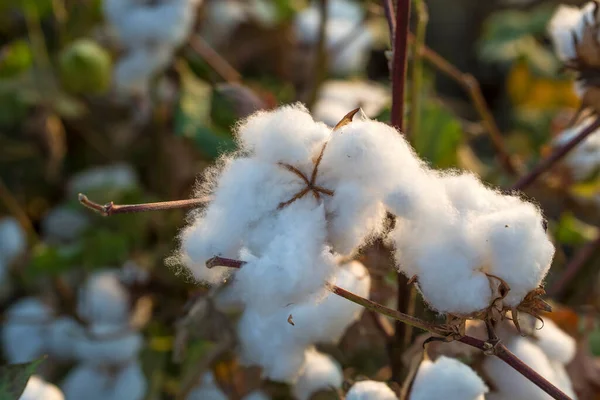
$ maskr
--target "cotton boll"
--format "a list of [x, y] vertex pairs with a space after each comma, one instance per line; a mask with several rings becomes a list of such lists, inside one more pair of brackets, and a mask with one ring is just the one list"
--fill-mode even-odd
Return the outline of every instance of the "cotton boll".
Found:
[[[74, 343], [74, 351], [76, 359], [91, 365], [103, 365], [120, 364], [135, 359], [143, 344], [143, 338], [139, 333], [131, 332], [126, 332], [116, 333], [111, 329], [103, 331], [91, 332], [76, 339]], [[96, 329], [101, 328], [96, 326]]]
[[420, 366], [412, 386], [412, 390], [410, 396], [410, 400], [425, 400], [441, 398], [452, 400], [484, 400], [484, 394], [488, 392], [488, 389], [482, 380], [471, 368], [457, 360], [442, 356], [434, 362], [427, 360], [423, 360]]
[[130, 301], [128, 292], [119, 280], [116, 272], [111, 270], [97, 272], [88, 278], [81, 290], [78, 301], [77, 311], [80, 317], [90, 322], [101, 324], [127, 325], [129, 319], [130, 305]]
[[115, 87], [119, 92], [124, 93], [146, 94], [149, 88], [150, 81], [154, 76], [168, 66], [171, 61], [173, 54], [173, 48], [162, 44], [158, 44], [153, 46], [137, 47], [129, 50], [128, 53], [121, 57], [115, 67], [113, 80]]
[[52, 321], [52, 322], [48, 330], [48, 351], [55, 357], [66, 360], [72, 359], [75, 355], [75, 343], [84, 335], [83, 328], [73, 319], [69, 317], [61, 317]]
[[90, 221], [87, 215], [79, 210], [75, 210], [67, 206], [58, 206], [46, 214], [42, 220], [41, 225], [42, 232], [45, 240], [52, 243], [59, 243], [70, 242], [78, 238], [90, 225]]
[[[589, 135], [570, 152], [565, 158], [564, 163], [571, 173], [574, 179], [579, 181], [587, 179], [600, 168], [600, 130], [598, 130]], [[583, 127], [587, 126], [594, 121], [592, 118], [587, 118], [580, 124], [574, 127], [567, 129], [554, 139], [552, 146], [559, 147], [564, 145], [580, 133]]]
[[29, 378], [25, 390], [19, 399], [20, 400], [64, 400], [65, 398], [62, 392], [54, 385], [46, 382], [37, 375], [34, 375]]
[[214, 379], [214, 375], [210, 372], [207, 372], [203, 375], [201, 384], [199, 385], [190, 392], [186, 398], [186, 400], [228, 400], [228, 398], [218, 386]]
[[563, 331], [551, 320], [546, 318], [543, 323], [538, 320], [536, 321], [535, 340], [534, 341], [542, 350], [550, 360], [558, 362], [565, 365], [571, 362], [575, 355], [576, 349], [576, 343], [574, 339]]
[[85, 399], [90, 400], [142, 400], [147, 390], [147, 383], [142, 371], [141, 367], [138, 362], [133, 362], [116, 371], [110, 371], [94, 365], [82, 364], [74, 368], [67, 376], [61, 387], [67, 400]]
[[[543, 400], [552, 398], [503, 361], [495, 357], [486, 357], [484, 361], [483, 368], [488, 377], [492, 380], [494, 387], [498, 388], [503, 393], [515, 399], [520, 399]], [[519, 337], [515, 337], [506, 343], [506, 347], [525, 363], [539, 374], [551, 382], [555, 382], [555, 375], [548, 359], [541, 349], [526, 338]]]
[[396, 400], [398, 399], [396, 395], [385, 383], [381, 382], [367, 380], [355, 383], [346, 395], [346, 400]]
[[294, 166], [311, 164], [312, 159], [317, 157], [322, 146], [329, 136], [330, 130], [325, 124], [315, 122], [306, 108], [300, 103], [281, 107], [272, 112], [260, 111], [250, 116], [237, 127], [236, 135], [243, 148], [250, 152], [258, 158], [267, 162], [276, 163], [280, 162], [290, 164]]
[[554, 373], [555, 379], [553, 383], [564, 393], [572, 399], [576, 400], [578, 397], [574, 389], [573, 390], [573, 385], [564, 365], [558, 361], [551, 361], [550, 363]]
[[7, 310], [6, 319], [2, 332], [2, 342], [5, 358], [11, 363], [22, 363], [31, 361], [43, 355], [46, 350], [46, 338], [48, 326], [51, 320], [52, 312], [50, 308], [35, 298], [24, 298], [13, 305]]
[[78, 193], [84, 193], [96, 190], [120, 190], [118, 191], [133, 189], [138, 186], [138, 177], [133, 167], [127, 164], [114, 164], [112, 165], [93, 167], [80, 172], [74, 175], [70, 180], [68, 184], [68, 190], [70, 198], [75, 198]]
[[0, 257], [8, 264], [12, 263], [17, 256], [24, 252], [27, 246], [27, 241], [25, 233], [18, 221], [12, 217], [7, 217], [0, 219]]
[[207, 42], [216, 47], [227, 42], [237, 27], [248, 19], [247, 10], [242, 3], [236, 0], [214, 0], [208, 2], [204, 8], [205, 17], [201, 26], [201, 35]]
[[356, 71], [359, 71], [365, 67], [369, 58], [369, 49], [373, 46], [374, 38], [372, 34], [367, 27], [345, 21], [342, 23], [336, 22], [329, 24], [327, 43], [329, 49], [337, 49], [337, 46], [344, 41], [353, 30], [360, 29], [359, 33], [351, 42], [346, 44], [343, 48], [337, 50], [332, 60], [330, 68], [336, 75], [341, 76], [349, 75]]
[[341, 367], [333, 358], [325, 354], [320, 353], [313, 348], [306, 350], [306, 361], [304, 369], [302, 373], [299, 377], [292, 390], [295, 397], [299, 400], [309, 400], [314, 393], [323, 390], [336, 389], [341, 388], [343, 380], [343, 375]]
[[583, 34], [579, 28], [584, 15], [583, 10], [573, 6], [559, 5], [548, 25], [548, 31], [552, 39], [556, 53], [561, 60], [566, 61], [570, 60], [576, 57], [576, 51], [573, 39], [573, 33], [579, 40]]
[[505, 280], [511, 289], [508, 294], [502, 302], [509, 307], [515, 307], [522, 301], [526, 294], [538, 287], [549, 269], [554, 253], [554, 247], [544, 230], [542, 215], [536, 207], [525, 202], [504, 211], [493, 213], [481, 218], [482, 233], [486, 238], [486, 245], [490, 256], [489, 273]]
[[327, 98], [317, 100], [314, 109], [314, 117], [316, 121], [320, 121], [333, 128], [350, 110], [357, 108], [357, 106], [349, 106], [345, 103], [340, 102]]

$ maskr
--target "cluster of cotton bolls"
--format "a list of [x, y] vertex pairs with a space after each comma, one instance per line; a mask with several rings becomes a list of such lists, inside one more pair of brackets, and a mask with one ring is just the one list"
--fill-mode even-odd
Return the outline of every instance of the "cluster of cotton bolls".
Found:
[[[364, 11], [357, 2], [349, 0], [332, 0], [327, 2], [328, 10], [328, 18], [326, 28], [326, 44], [330, 57], [329, 63], [332, 72], [339, 75], [346, 75], [363, 69], [368, 59], [369, 52], [374, 42], [374, 36], [364, 22]], [[297, 14], [295, 22], [296, 35], [300, 43], [313, 46], [318, 42], [321, 14], [317, 4], [313, 2], [311, 6]], [[345, 41], [352, 36], [352, 40]]]
[[149, 2], [134, 0], [103, 0], [103, 6], [104, 16], [114, 31], [121, 45], [127, 51], [119, 60], [115, 68], [113, 78], [115, 87], [118, 91], [128, 94], [144, 94], [148, 91], [150, 80], [168, 65], [172, 58], [176, 49], [182, 44], [189, 35], [195, 22], [196, 10], [202, 0], [161, 0]]
[[355, 109], [360, 107], [368, 118], [376, 118], [390, 101], [389, 91], [384, 86], [374, 83], [366, 81], [338, 81], [334, 80], [325, 82], [320, 89], [318, 99], [315, 104], [313, 112], [315, 120], [324, 122], [329, 126], [334, 127], [349, 110]]
[[[400, 270], [409, 277], [417, 278], [419, 288], [430, 307], [440, 312], [460, 316], [475, 314], [487, 309], [495, 300], [495, 306], [500, 310], [521, 308], [521, 304], [526, 296], [538, 288], [549, 268], [554, 254], [554, 248], [545, 231], [545, 222], [539, 208], [515, 196], [505, 195], [485, 186], [478, 178], [468, 173], [445, 173], [424, 169], [416, 172], [412, 181], [400, 184], [397, 190], [389, 196], [387, 204], [392, 212], [398, 217], [390, 238], [396, 250], [396, 258]], [[508, 285], [509, 293], [503, 293], [501, 281]]]
[[141, 335], [130, 325], [130, 301], [128, 292], [120, 280], [121, 271], [105, 270], [91, 275], [79, 293], [77, 312], [79, 319], [84, 322], [85, 327], [70, 316], [55, 317], [53, 309], [36, 298], [25, 298], [12, 305], [7, 312], [7, 317], [2, 330], [2, 344], [5, 356], [11, 363], [28, 362], [48, 353], [54, 360], [73, 361], [77, 363], [60, 385], [66, 399], [110, 399], [119, 400], [143, 398], [147, 385], [136, 357], [143, 343]]

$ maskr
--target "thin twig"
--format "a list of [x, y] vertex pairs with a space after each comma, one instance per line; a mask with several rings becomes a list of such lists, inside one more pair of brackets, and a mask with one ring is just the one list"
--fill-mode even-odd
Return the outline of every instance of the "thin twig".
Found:
[[228, 83], [237, 83], [241, 81], [241, 74], [226, 60], [216, 51], [199, 35], [193, 35], [190, 39], [189, 43], [192, 50], [196, 53], [218, 74]]
[[152, 211], [176, 209], [181, 209], [198, 207], [204, 205], [211, 200], [207, 197], [195, 198], [184, 200], [161, 202], [127, 205], [115, 205], [112, 201], [103, 205], [89, 200], [86, 195], [79, 193], [78, 198], [79, 202], [84, 206], [99, 213], [103, 216], [110, 216], [115, 214], [134, 213]]
[[392, 50], [393, 52], [394, 46], [394, 40], [396, 27], [396, 23], [394, 7], [392, 0], [383, 0], [384, 9], [386, 18], [388, 23], [390, 37]]
[[594, 255], [600, 247], [600, 234], [598, 237], [592, 241], [587, 243], [584, 247], [579, 250], [571, 260], [558, 280], [552, 285], [548, 291], [548, 295], [555, 297], [560, 295], [569, 285], [581, 270]]
[[[510, 176], [516, 176], [518, 171], [504, 143], [503, 137], [498, 127], [487, 103], [481, 91], [478, 81], [470, 74], [461, 71], [440, 55], [431, 49], [423, 45], [420, 49], [421, 56], [437, 68], [441, 72], [455, 81], [467, 92], [489, 135], [502, 167]], [[408, 41], [412, 43], [416, 41], [415, 36], [409, 33]]]
[[511, 188], [514, 190], [522, 190], [532, 184], [541, 175], [549, 170], [560, 160], [588, 136], [600, 128], [600, 117], [599, 117], [564, 145], [556, 150], [547, 158], [543, 160], [527, 174], [518, 180]]
[[392, 85], [392, 104], [391, 125], [404, 132], [404, 96], [406, 83], [407, 51], [407, 44], [409, 27], [410, 11], [410, 0], [398, 0], [395, 22], [395, 32], [393, 44]]
[[316, 102], [319, 90], [327, 75], [328, 66], [327, 41], [328, 7], [328, 0], [319, 0], [319, 9], [321, 18], [319, 27], [317, 45], [315, 49], [316, 54], [314, 58], [312, 87], [307, 100], [307, 106], [310, 110]]
[[429, 17], [428, 13], [427, 6], [424, 0], [415, 0], [415, 10], [417, 18], [416, 33], [413, 41], [414, 53], [412, 62], [411, 75], [412, 80], [411, 87], [411, 95], [410, 100], [411, 104], [410, 111], [409, 127], [407, 131], [413, 139], [419, 133], [420, 129], [422, 102], [423, 72], [423, 58], [421, 50], [425, 43], [426, 30]]

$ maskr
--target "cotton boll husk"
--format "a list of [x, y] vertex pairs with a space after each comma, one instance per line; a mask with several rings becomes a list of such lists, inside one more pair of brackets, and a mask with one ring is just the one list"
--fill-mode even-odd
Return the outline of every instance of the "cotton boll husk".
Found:
[[203, 375], [201, 384], [199, 385], [190, 392], [186, 398], [186, 400], [228, 400], [228, 398], [222, 390], [218, 386], [215, 381], [214, 376], [211, 372], [207, 372]]
[[41, 222], [41, 228], [45, 241], [52, 243], [59, 243], [70, 242], [78, 238], [90, 225], [90, 221], [87, 215], [81, 211], [73, 209], [67, 206], [58, 206], [45, 215]]
[[242, 148], [263, 161], [274, 163], [280, 162], [290, 164], [296, 167], [311, 164], [312, 171], [312, 157], [317, 157], [323, 144], [329, 138], [330, 130], [324, 123], [315, 122], [306, 108], [299, 103], [281, 107], [274, 111], [259, 111], [240, 123], [236, 130], [236, 135]]
[[263, 377], [276, 381], [292, 383], [296, 380], [302, 369], [305, 362], [305, 345], [296, 340], [294, 336], [286, 332], [288, 323], [286, 314], [282, 312], [266, 316], [251, 309], [247, 309], [238, 322], [237, 331], [241, 345], [240, 358], [242, 363], [246, 365], [258, 365], [262, 368]]
[[[500, 391], [511, 398], [518, 399], [544, 400], [552, 398], [544, 392], [533, 383], [525, 378], [518, 372], [498, 358], [494, 357], [486, 357], [483, 364], [483, 369], [492, 382], [494, 387], [499, 388]], [[555, 375], [548, 359], [542, 350], [529, 340], [525, 338], [517, 336], [506, 343], [506, 347], [527, 365], [539, 374], [551, 382], [555, 382]]]
[[236, 285], [247, 305], [264, 313], [270, 313], [290, 304], [300, 302], [313, 294], [323, 292], [325, 283], [334, 272], [335, 262], [328, 248], [324, 246], [326, 234], [324, 207], [320, 205], [312, 209], [307, 202], [314, 202], [312, 198], [303, 198], [278, 211], [276, 230], [270, 233], [273, 238], [265, 249], [236, 273]]
[[366, 380], [355, 383], [348, 392], [346, 396], [346, 400], [396, 400], [398, 399], [395, 393], [384, 383], [375, 381]]
[[576, 351], [576, 343], [574, 339], [559, 328], [553, 321], [548, 318], [545, 318], [543, 323], [536, 319], [536, 329], [534, 333], [536, 340], [532, 339], [542, 350], [550, 360], [558, 362], [565, 365], [571, 362], [575, 355]]
[[[139, 352], [143, 344], [143, 338], [139, 333], [131, 332], [125, 332], [115, 335], [113, 329], [99, 333], [96, 325], [96, 332], [90, 332], [86, 335], [81, 336], [73, 342], [74, 347], [75, 357], [79, 360], [89, 364], [105, 365], [125, 363], [135, 358]], [[113, 337], [109, 336], [113, 333]]]
[[48, 327], [52, 317], [52, 310], [47, 306], [35, 298], [26, 298], [17, 302], [8, 309], [2, 332], [2, 342], [5, 358], [11, 363], [22, 363], [31, 361], [43, 355], [46, 350], [46, 338]]
[[12, 217], [7, 217], [0, 219], [0, 257], [8, 264], [12, 263], [17, 256], [24, 252], [27, 246], [27, 239], [24, 230], [16, 219]]
[[[509, 209], [486, 215], [481, 218], [479, 224], [481, 235], [486, 238], [485, 245], [490, 256], [489, 273], [504, 279], [511, 289], [508, 294], [503, 300], [503, 304], [514, 308], [522, 301], [526, 294], [538, 287], [549, 269], [554, 253], [554, 247], [543, 227], [543, 219], [539, 210], [531, 204], [523, 203]], [[474, 228], [475, 233], [479, 230]]]
[[118, 278], [118, 272], [111, 270], [97, 272], [91, 275], [80, 290], [78, 301], [77, 310], [79, 316], [89, 322], [119, 325], [126, 325], [129, 319], [130, 305], [130, 301], [129, 294]]
[[50, 383], [44, 381], [43, 379], [36, 375], [34, 375], [29, 378], [25, 390], [19, 399], [20, 400], [64, 400], [65, 398], [63, 394], [58, 387]]
[[156, 74], [166, 68], [171, 61], [173, 56], [173, 51], [172, 47], [162, 44], [156, 44], [149, 46], [132, 48], [118, 60], [113, 73], [113, 82], [116, 90], [122, 93], [141, 94], [146, 94], [149, 89], [150, 80]]
[[271, 397], [269, 396], [265, 393], [259, 390], [257, 390], [250, 393], [243, 397], [242, 396], [242, 400], [271, 400]]
[[306, 349], [306, 362], [302, 373], [293, 387], [292, 391], [295, 397], [299, 400], [309, 400], [313, 394], [321, 390], [337, 389], [341, 387], [343, 380], [343, 373], [340, 365], [331, 357], [325, 354], [319, 352], [313, 348]]
[[576, 58], [576, 52], [573, 39], [573, 33], [579, 40], [583, 34], [579, 28], [585, 12], [577, 7], [564, 5], [559, 5], [548, 25], [548, 32], [552, 39], [556, 53], [562, 61], [566, 61]]
[[132, 362], [116, 372], [103, 369], [94, 365], [82, 364], [74, 368], [66, 377], [61, 386], [67, 400], [77, 400], [81, 399], [92, 400], [140, 400], [144, 397], [147, 387], [146, 379], [138, 362]]
[[488, 392], [488, 389], [482, 380], [471, 368], [457, 360], [443, 356], [441, 356], [434, 362], [427, 360], [422, 361], [412, 386], [410, 400], [426, 400], [442, 398], [449, 400], [484, 400], [484, 394]]
[[70, 317], [61, 317], [54, 320], [49, 327], [48, 332], [48, 351], [55, 357], [62, 359], [72, 359], [75, 355], [75, 348], [74, 343], [81, 338], [84, 333], [82, 328], [75, 320]]
[[82, 171], [74, 175], [70, 180], [68, 184], [68, 191], [70, 198], [75, 198], [80, 193], [85, 193], [90, 191], [107, 189], [114, 190], [127, 190], [136, 188], [138, 185], [138, 180], [137, 175], [133, 167], [127, 164], [118, 163], [112, 165], [93, 167]]

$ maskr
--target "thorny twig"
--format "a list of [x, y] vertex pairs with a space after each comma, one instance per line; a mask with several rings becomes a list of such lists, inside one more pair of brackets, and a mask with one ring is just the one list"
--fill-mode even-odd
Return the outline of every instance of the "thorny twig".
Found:
[[[438, 336], [456, 340], [460, 342], [483, 351], [487, 355], [493, 355], [499, 358], [555, 399], [560, 400], [571, 400], [568, 396], [518, 358], [518, 357], [507, 349], [502, 342], [495, 340], [492, 342], [465, 335], [457, 335], [458, 332], [449, 326], [431, 323], [400, 312], [377, 303], [348, 291], [338, 286], [327, 283], [326, 286], [328, 290], [337, 295], [362, 306], [369, 310], [384, 315], [412, 326], [429, 332]], [[227, 266], [240, 269], [246, 263], [243, 261], [235, 260], [219, 257], [213, 257], [207, 264], [213, 266]]]
[[84, 206], [99, 213], [104, 217], [116, 214], [133, 213], [152, 211], [175, 209], [181, 209], [198, 207], [204, 205], [211, 200], [207, 197], [195, 198], [184, 200], [171, 201], [129, 205], [116, 205], [112, 202], [102, 205], [88, 199], [86, 195], [79, 193], [78, 198], [79, 202]]
[[565, 156], [574, 148], [588, 136], [600, 128], [600, 117], [598, 117], [590, 124], [582, 130], [579, 134], [574, 137], [564, 145], [556, 150], [547, 158], [543, 160], [527, 174], [519, 179], [511, 188], [514, 190], [522, 190], [530, 185], [544, 173], [546, 172]]
[[219, 75], [228, 83], [237, 83], [241, 81], [241, 74], [232, 66], [199, 35], [195, 35], [190, 38], [189, 44], [193, 51], [197, 54]]

